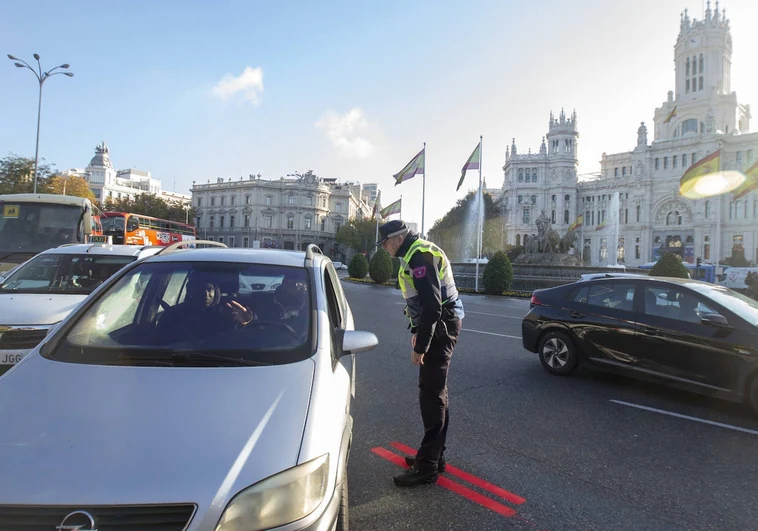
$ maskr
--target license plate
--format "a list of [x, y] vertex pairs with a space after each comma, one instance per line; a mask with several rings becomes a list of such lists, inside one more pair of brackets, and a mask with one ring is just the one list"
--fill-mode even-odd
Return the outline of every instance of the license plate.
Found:
[[13, 365], [19, 362], [30, 350], [0, 350], [0, 365]]

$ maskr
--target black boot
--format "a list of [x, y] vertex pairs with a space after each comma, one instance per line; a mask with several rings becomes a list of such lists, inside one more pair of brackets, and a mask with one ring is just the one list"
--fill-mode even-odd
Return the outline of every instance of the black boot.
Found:
[[[438, 469], [439, 473], [445, 473], [446, 463], [444, 456], [441, 456], [438, 462]], [[416, 457], [407, 455], [405, 457], [405, 463], [410, 467], [414, 467]]]
[[396, 486], [401, 487], [411, 487], [424, 484], [436, 483], [438, 476], [437, 470], [421, 471], [413, 467], [401, 474], [394, 477], [393, 480]]

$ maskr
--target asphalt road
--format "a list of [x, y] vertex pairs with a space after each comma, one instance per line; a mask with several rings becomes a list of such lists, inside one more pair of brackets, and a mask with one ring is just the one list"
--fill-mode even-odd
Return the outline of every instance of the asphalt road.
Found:
[[[521, 348], [520, 321], [528, 310], [528, 301], [464, 295], [464, 328], [453, 358], [449, 381], [451, 421], [446, 456], [451, 466], [476, 477], [444, 474], [441, 483], [409, 489], [396, 489], [391, 478], [402, 470], [390, 458], [403, 454], [390, 445], [397, 442], [416, 447], [423, 434], [417, 400], [417, 370], [410, 362], [410, 338], [398, 289], [343, 282], [358, 328], [376, 333], [381, 343], [376, 350], [358, 355], [354, 442], [349, 468], [351, 525], [354, 530], [452, 529], [649, 530], [714, 530], [758, 528], [758, 418], [741, 406], [584, 369], [569, 379], [547, 375], [535, 355]], [[506, 490], [500, 497], [473, 483], [479, 479]]]

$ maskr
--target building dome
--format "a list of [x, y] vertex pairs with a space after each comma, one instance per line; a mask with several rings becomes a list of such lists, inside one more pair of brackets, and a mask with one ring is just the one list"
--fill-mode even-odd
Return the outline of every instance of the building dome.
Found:
[[90, 160], [89, 166], [91, 167], [114, 168], [109, 157], [109, 150], [107, 144], [101, 141], [101, 144], [95, 148], [96, 153], [94, 157]]

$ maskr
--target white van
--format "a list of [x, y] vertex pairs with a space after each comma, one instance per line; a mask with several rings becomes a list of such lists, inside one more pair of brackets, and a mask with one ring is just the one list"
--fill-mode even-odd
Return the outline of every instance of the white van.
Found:
[[724, 279], [718, 283], [727, 288], [739, 291], [747, 290], [748, 288], [745, 282], [748, 272], [758, 273], [758, 267], [730, 267], [724, 271]]

